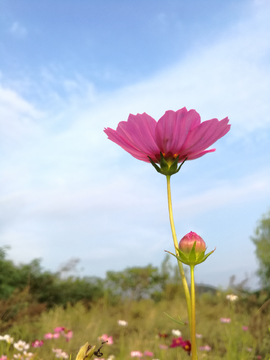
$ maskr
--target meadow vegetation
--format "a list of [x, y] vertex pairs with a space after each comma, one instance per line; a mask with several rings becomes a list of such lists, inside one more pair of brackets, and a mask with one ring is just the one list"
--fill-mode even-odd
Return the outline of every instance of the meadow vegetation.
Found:
[[[173, 339], [181, 337], [184, 341], [189, 339], [189, 329], [187, 324], [181, 326], [169, 318], [165, 313], [178, 320], [188, 321], [183, 291], [177, 271], [166, 257], [160, 269], [150, 266], [142, 268], [130, 268], [120, 272], [108, 272], [105, 280], [94, 278], [63, 277], [60, 272], [56, 273], [43, 272], [38, 261], [25, 265], [15, 266], [12, 261], [6, 259], [5, 252], [2, 248], [0, 266], [2, 294], [0, 302], [0, 356], [6, 355], [10, 359], [30, 359], [47, 360], [57, 358], [75, 359], [79, 348], [88, 341], [90, 344], [99, 346], [106, 338], [108, 342], [101, 350], [104, 359], [139, 359], [179, 360], [189, 358], [188, 352], [181, 346], [172, 347]], [[197, 324], [199, 359], [225, 359], [229, 360], [270, 359], [270, 303], [268, 291], [249, 292], [238, 285], [231, 289], [225, 290], [197, 286]], [[15, 347], [20, 339], [30, 346], [18, 351]], [[238, 296], [237, 300], [232, 301], [225, 296], [232, 293]], [[53, 352], [53, 349], [61, 349], [62, 353]], [[13, 342], [8, 340], [7, 334], [13, 338]]]

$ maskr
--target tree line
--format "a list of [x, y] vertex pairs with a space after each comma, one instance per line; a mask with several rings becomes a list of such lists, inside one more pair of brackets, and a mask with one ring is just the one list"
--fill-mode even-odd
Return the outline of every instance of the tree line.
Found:
[[[68, 272], [77, 263], [73, 260], [57, 272], [43, 271], [40, 259], [36, 259], [27, 264], [21, 264], [17, 265], [11, 260], [7, 259], [7, 248], [3, 246], [0, 250], [0, 300], [7, 300], [16, 293], [20, 293], [27, 288], [28, 296], [28, 301], [40, 304], [46, 304], [47, 308], [57, 305], [65, 306], [69, 303], [74, 304], [79, 301], [83, 301], [88, 305], [104, 297], [110, 304], [117, 303], [120, 299], [127, 298], [137, 300], [148, 298], [158, 301], [165, 297], [173, 297], [181, 283], [177, 267], [171, 265], [169, 255], [166, 256], [160, 267], [156, 267], [149, 265], [142, 267], [131, 267], [119, 272], [111, 271], [107, 271], [105, 279], [91, 276], [80, 277], [72, 276], [63, 276], [63, 274]], [[259, 267], [258, 274], [261, 280], [262, 288], [270, 294], [270, 210], [269, 213], [263, 216], [259, 222], [254, 235], [251, 239], [256, 247], [256, 255], [259, 261]]]

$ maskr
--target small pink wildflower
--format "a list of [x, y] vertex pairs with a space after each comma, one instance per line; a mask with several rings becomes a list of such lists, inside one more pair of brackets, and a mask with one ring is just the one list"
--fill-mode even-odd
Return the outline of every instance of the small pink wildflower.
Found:
[[53, 333], [48, 333], [44, 335], [44, 338], [47, 339], [56, 339], [60, 337], [60, 333], [56, 333], [52, 334]]
[[161, 344], [160, 343], [159, 348], [163, 350], [168, 349], [168, 346], [163, 344]]
[[73, 331], [72, 330], [68, 330], [68, 331], [63, 333], [64, 337], [65, 337], [67, 342], [73, 337]]
[[8, 360], [7, 356], [3, 355], [2, 355], [0, 359], [1, 360]]
[[200, 350], [203, 351], [211, 351], [211, 347], [208, 345], [203, 346], [199, 347]]
[[153, 357], [153, 352], [147, 351], [145, 351], [144, 354], [146, 356]]
[[54, 330], [55, 333], [59, 333], [65, 330], [65, 327], [56, 327]]
[[103, 334], [102, 336], [97, 339], [104, 341], [107, 341], [107, 345], [112, 345], [113, 343], [113, 337], [111, 336], [106, 335], [108, 334]]
[[252, 352], [253, 349], [248, 347], [245, 349], [249, 352]]
[[172, 342], [170, 346], [170, 348], [181, 347], [190, 354], [191, 350], [191, 344], [189, 340], [183, 340], [182, 337], [177, 337], [179, 338], [173, 338]]
[[44, 341], [42, 340], [34, 340], [36, 341], [32, 342], [31, 346], [32, 344], [32, 348], [33, 346], [34, 348], [41, 347], [44, 343]]
[[220, 318], [220, 322], [223, 323], [230, 323], [231, 321], [231, 319], [229, 318], [222, 318], [224, 317]]
[[242, 326], [242, 330], [244, 331], [248, 331], [248, 326]]
[[130, 356], [133, 357], [139, 357], [139, 358], [143, 356], [143, 354], [139, 351], [131, 351]]
[[202, 334], [196, 334], [196, 338], [202, 338], [203, 337]]

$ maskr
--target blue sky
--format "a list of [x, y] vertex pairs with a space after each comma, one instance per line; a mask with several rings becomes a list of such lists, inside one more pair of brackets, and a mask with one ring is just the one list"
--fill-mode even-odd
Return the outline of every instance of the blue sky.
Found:
[[270, 3], [265, 0], [237, 1], [158, 1], [92, 1], [80, 0], [38, 1], [0, 0], [0, 225], [0, 244], [12, 246], [8, 256], [18, 262], [27, 262], [35, 258], [42, 258], [44, 269], [56, 270], [71, 257], [81, 258], [78, 275], [91, 275], [104, 276], [107, 270], [121, 270], [128, 266], [159, 265], [164, 257], [164, 250], [173, 250], [167, 211], [165, 177], [159, 174], [148, 164], [138, 161], [108, 140], [103, 132], [104, 127], [116, 128], [119, 121], [127, 120], [128, 115], [145, 112], [158, 120], [168, 109], [177, 110], [185, 106], [189, 109], [197, 109], [203, 120], [228, 117], [232, 126], [231, 131], [215, 144], [216, 152], [186, 163], [178, 174], [172, 177], [172, 192], [176, 227], [179, 240], [189, 231], [194, 231], [202, 236], [210, 249], [217, 247], [216, 253], [197, 269], [197, 281], [207, 284], [226, 286], [231, 275], [236, 275], [239, 281], [247, 275], [251, 277], [251, 285], [256, 286], [257, 280], [254, 274], [258, 266], [250, 238], [260, 217], [269, 210], [270, 198], [270, 166], [269, 145], [270, 123]]

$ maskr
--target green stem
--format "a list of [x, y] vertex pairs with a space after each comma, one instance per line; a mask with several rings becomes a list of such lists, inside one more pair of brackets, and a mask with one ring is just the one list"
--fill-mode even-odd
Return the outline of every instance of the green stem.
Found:
[[196, 322], [195, 303], [195, 289], [194, 270], [195, 265], [190, 265], [191, 285], [191, 350], [192, 360], [197, 360], [197, 356], [196, 337]]
[[[172, 234], [175, 250], [176, 255], [178, 256], [178, 252], [177, 251], [178, 247], [178, 243], [175, 229], [173, 216], [172, 205], [171, 195], [170, 180], [170, 175], [166, 175], [167, 181], [167, 187], [168, 205], [169, 215]], [[178, 260], [178, 264], [181, 277], [185, 295], [187, 304], [188, 314], [189, 324], [190, 330], [191, 328], [191, 303], [189, 290], [188, 286], [183, 267], [182, 263]]]

